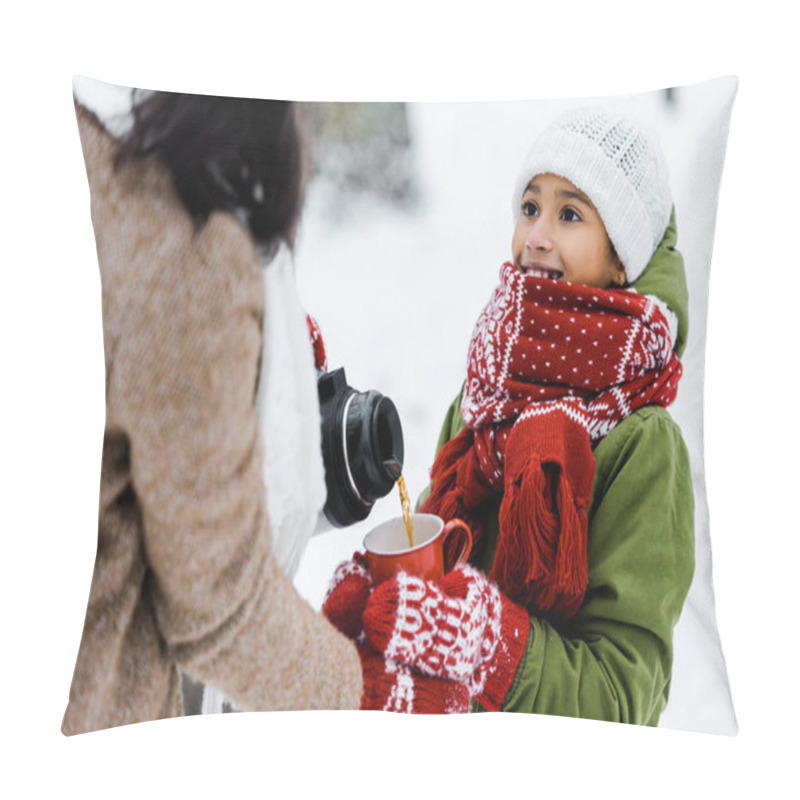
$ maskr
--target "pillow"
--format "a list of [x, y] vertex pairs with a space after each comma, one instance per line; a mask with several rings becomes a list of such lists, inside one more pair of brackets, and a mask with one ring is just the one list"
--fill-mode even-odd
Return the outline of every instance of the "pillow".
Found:
[[[660, 424], [683, 443], [691, 488], [679, 512], [685, 566], [669, 600], [677, 618], [657, 620], [663, 641], [643, 645], [643, 652], [660, 654], [641, 668], [655, 689], [626, 706], [625, 670], [609, 666], [607, 692], [621, 696], [617, 708], [572, 699], [570, 683], [551, 676], [564, 662], [533, 639], [581, 630], [580, 615], [567, 622], [537, 614], [508, 709], [609, 719], [724, 734], [736, 733], [736, 724], [715, 617], [703, 460], [703, 378], [708, 282], [717, 200], [736, 79], [730, 77], [653, 93], [592, 99], [483, 103], [297, 103], [297, 125], [311, 152], [299, 228], [292, 223], [294, 208], [273, 210], [287, 219], [277, 238], [259, 225], [260, 202], [292, 194], [286, 175], [266, 186], [219, 158], [206, 167], [223, 210], [184, 214], [193, 175], [174, 180], [156, 159], [129, 159], [114, 169], [114, 147], [132, 130], [131, 90], [76, 77], [74, 88], [89, 179], [103, 290], [107, 393], [98, 557], [64, 731], [70, 733], [181, 713], [239, 709], [358, 707], [359, 661], [318, 612], [335, 567], [361, 547], [366, 531], [401, 512], [396, 491], [377, 499], [367, 518], [333, 533], [320, 515], [326, 498], [320, 449], [311, 348], [299, 321], [307, 310], [319, 321], [330, 367], [344, 366], [354, 388], [377, 390], [394, 401], [403, 427], [403, 475], [412, 495], [424, 494], [438, 446], [457, 431], [468, 346], [477, 319], [496, 287], [500, 265], [510, 260], [515, 221], [508, 204], [532, 141], [566, 111], [592, 106], [633, 120], [660, 141], [668, 170], [677, 239], [688, 295], [684, 296], [681, 272], [642, 273], [641, 294], [668, 295], [683, 371], [676, 397]], [[257, 665], [292, 647], [298, 636], [310, 636], [337, 670], [326, 678], [303, 674], [293, 682], [264, 675]], [[621, 562], [671, 574], [663, 539], [644, 549], [641, 543], [673, 529], [664, 519], [648, 519], [635, 503], [615, 510], [621, 528], [636, 528], [639, 558]], [[594, 545], [602, 538], [595, 506], [589, 510], [589, 595], [601, 593]], [[609, 627], [581, 634], [597, 673], [607, 670], [594, 640]], [[605, 451], [595, 444], [596, 461], [613, 474], [610, 434]], [[217, 334], [230, 324], [234, 347], [223, 351]], [[648, 593], [651, 587], [634, 575], [626, 591]], [[135, 643], [122, 669], [117, 653]], [[247, 185], [252, 203], [233, 202]], [[139, 313], [143, 322], [132, 332], [125, 327]], [[172, 270], [153, 269], [154, 259], [163, 259]], [[302, 475], [302, 488], [280, 476]], [[226, 323], [231, 304], [243, 313]], [[236, 113], [219, 97], [219, 113]]]

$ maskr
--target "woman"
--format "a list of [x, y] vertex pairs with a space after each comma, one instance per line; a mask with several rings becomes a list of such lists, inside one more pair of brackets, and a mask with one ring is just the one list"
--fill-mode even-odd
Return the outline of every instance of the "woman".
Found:
[[[256, 403], [272, 375], [262, 373], [262, 353], [292, 346], [297, 365], [306, 362], [307, 382], [292, 389], [312, 409], [306, 389], [314, 387], [310, 343], [265, 341], [265, 268], [285, 271], [302, 201], [303, 168], [294, 108], [286, 103], [133, 91], [76, 78], [76, 111], [91, 193], [92, 213], [102, 280], [106, 383], [106, 421], [103, 447], [97, 555], [83, 635], [62, 731], [69, 734], [181, 714], [181, 673], [215, 686], [242, 710], [386, 707], [400, 678], [417, 688], [398, 711], [435, 711], [467, 705], [462, 685], [415, 676], [410, 669], [359, 650], [300, 598], [273, 552], [263, 476], [263, 451]], [[291, 460], [297, 478], [320, 473], [318, 446]], [[297, 303], [293, 281], [267, 281], [288, 305]], [[308, 413], [307, 426], [319, 426], [318, 411]]]

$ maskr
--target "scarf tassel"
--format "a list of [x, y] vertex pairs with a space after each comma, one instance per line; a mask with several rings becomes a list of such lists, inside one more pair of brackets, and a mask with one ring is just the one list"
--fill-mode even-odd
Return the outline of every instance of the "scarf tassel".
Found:
[[[466, 429], [444, 445], [435, 462], [431, 474], [431, 493], [418, 510], [422, 513], [436, 514], [446, 522], [455, 519], [461, 519], [469, 525], [472, 535], [472, 553], [476, 552], [481, 540], [483, 527], [480, 517], [476, 512], [482, 503], [492, 495], [492, 488], [483, 481], [473, 446], [474, 436], [472, 430]], [[446, 544], [445, 563], [453, 563], [455, 553], [448, 552]], [[461, 487], [470, 486], [469, 491]]]
[[491, 577], [509, 596], [541, 611], [569, 617], [575, 614], [581, 605], [589, 581], [586, 554], [588, 521], [585, 509], [576, 500], [569, 482], [560, 466], [552, 461], [543, 463], [536, 454], [532, 454], [514, 480], [507, 481], [500, 511], [500, 531], [494, 565]]

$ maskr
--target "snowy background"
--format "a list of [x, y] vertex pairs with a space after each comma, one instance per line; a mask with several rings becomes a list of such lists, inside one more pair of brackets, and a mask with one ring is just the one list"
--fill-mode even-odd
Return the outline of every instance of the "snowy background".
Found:
[[[465, 372], [467, 346], [476, 320], [496, 284], [501, 263], [511, 257], [512, 214], [511, 191], [524, 156], [538, 132], [563, 110], [598, 100], [499, 103], [407, 104], [412, 176], [418, 199], [412, 204], [393, 203], [367, 191], [343, 191], [322, 173], [311, 183], [295, 256], [302, 301], [321, 325], [331, 368], [344, 365], [350, 385], [360, 390], [377, 389], [394, 400], [402, 419], [406, 454], [404, 476], [413, 499], [425, 488], [444, 413], [460, 388]], [[703, 380], [708, 282], [720, 176], [727, 135], [727, 118], [737, 83], [730, 78], [674, 89], [669, 101], [664, 91], [598, 101], [644, 122], [657, 132], [668, 160], [678, 225], [678, 247], [684, 256], [690, 293], [690, 330], [678, 400], [669, 410], [681, 427], [690, 452], [695, 483], [697, 563], [693, 585], [675, 635], [674, 675], [670, 701], [660, 725], [727, 734], [737, 730], [715, 618], [703, 460]], [[401, 512], [396, 490], [378, 502], [365, 522], [313, 538], [295, 578], [299, 591], [318, 608], [334, 567], [360, 547], [365, 533], [380, 522]]]

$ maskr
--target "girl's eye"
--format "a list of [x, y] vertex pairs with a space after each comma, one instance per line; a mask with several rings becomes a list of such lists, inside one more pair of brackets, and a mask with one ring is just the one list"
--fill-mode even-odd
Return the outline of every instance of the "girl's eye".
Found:
[[571, 208], [565, 208], [562, 213], [562, 217], [564, 220], [569, 222], [580, 221], [581, 218], [575, 210]]
[[529, 217], [536, 216], [538, 213], [538, 208], [532, 201], [527, 201], [522, 203], [522, 212], [524, 216]]

